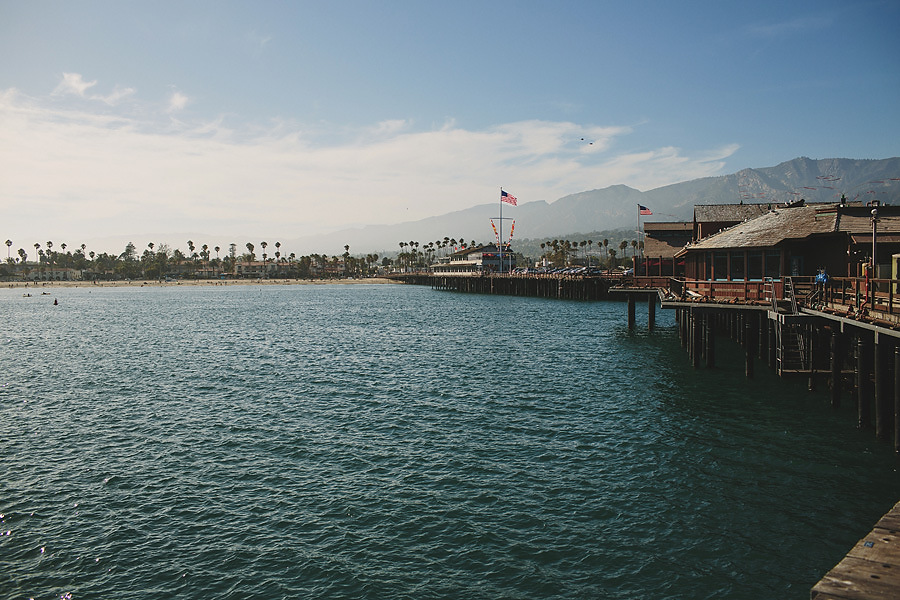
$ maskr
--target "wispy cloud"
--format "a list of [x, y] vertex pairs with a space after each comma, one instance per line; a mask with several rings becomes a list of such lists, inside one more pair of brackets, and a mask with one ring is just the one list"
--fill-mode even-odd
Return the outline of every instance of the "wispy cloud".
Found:
[[[720, 174], [723, 159], [735, 151], [736, 145], [712, 149], [693, 156], [673, 146], [640, 152], [615, 152], [633, 131], [630, 127], [587, 126], [571, 122], [520, 121], [477, 130], [465, 129], [450, 121], [434, 129], [422, 130], [404, 119], [375, 123], [351, 135], [281, 123], [266, 129], [227, 125], [224, 118], [198, 124], [111, 115], [85, 107], [61, 109], [58, 102], [47, 102], [0, 90], [0, 159], [6, 175], [0, 181], [0, 199], [18, 205], [13, 217], [4, 224], [14, 232], [73, 232], [87, 236], [188, 228], [232, 235], [255, 231], [288, 237], [368, 223], [392, 223], [437, 215], [492, 201], [497, 185], [514, 186], [520, 201], [553, 200], [570, 193], [622, 183], [644, 190], [684, 180]], [[96, 83], [74, 76], [64, 80], [65, 92], [81, 96]], [[189, 99], [176, 90], [156, 114], [185, 107]]]
[[834, 16], [828, 13], [821, 13], [812, 15], [806, 15], [786, 20], [766, 23], [757, 23], [749, 25], [747, 30], [750, 35], [756, 37], [773, 38], [799, 34], [811, 31], [817, 31], [831, 27], [835, 20]]
[[123, 87], [117, 84], [111, 93], [106, 95], [94, 94], [87, 94], [86, 92], [97, 85], [98, 81], [85, 81], [82, 75], [77, 73], [64, 73], [60, 82], [51, 94], [57, 96], [73, 95], [78, 97], [102, 102], [110, 106], [115, 106], [123, 99], [136, 94], [136, 89], [129, 87]]
[[55, 95], [61, 95], [72, 94], [77, 96], [84, 97], [87, 90], [97, 84], [97, 80], [88, 82], [84, 80], [81, 74], [75, 73], [64, 73], [60, 82], [52, 93]]

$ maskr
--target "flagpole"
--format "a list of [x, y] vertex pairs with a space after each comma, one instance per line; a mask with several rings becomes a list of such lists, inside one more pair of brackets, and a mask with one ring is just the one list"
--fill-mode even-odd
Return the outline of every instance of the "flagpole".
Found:
[[[640, 220], [641, 212], [641, 206], [639, 203], [637, 206], [637, 232], [640, 240], [641, 234]], [[638, 274], [637, 262], [638, 261], [634, 260], [634, 254], [633, 257], [634, 263], [633, 268], [635, 276]]]
[[503, 272], [503, 253], [502, 230], [502, 223], [503, 219], [502, 214], [503, 197], [502, 192], [502, 188], [501, 186], [500, 191], [499, 222], [499, 248], [500, 270], [500, 274], [504, 273]]

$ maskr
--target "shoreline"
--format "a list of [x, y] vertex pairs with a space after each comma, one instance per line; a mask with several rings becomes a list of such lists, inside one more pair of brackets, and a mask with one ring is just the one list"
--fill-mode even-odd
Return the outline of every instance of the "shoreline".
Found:
[[31, 282], [17, 281], [0, 283], [0, 287], [10, 289], [29, 289], [42, 290], [66, 288], [133, 287], [186, 287], [209, 286], [284, 285], [319, 285], [336, 284], [341, 285], [364, 284], [389, 284], [397, 282], [386, 278], [376, 277], [361, 279], [240, 279], [228, 280], [208, 279], [167, 281], [150, 280], [92, 281], [48, 281]]

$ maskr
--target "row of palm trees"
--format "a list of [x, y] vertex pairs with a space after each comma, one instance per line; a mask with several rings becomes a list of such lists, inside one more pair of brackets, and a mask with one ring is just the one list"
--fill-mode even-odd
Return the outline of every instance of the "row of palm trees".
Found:
[[446, 256], [453, 252], [463, 249], [478, 246], [475, 241], [466, 242], [461, 236], [459, 239], [446, 236], [444, 238], [429, 242], [423, 243], [413, 240], [408, 242], [404, 241], [399, 242], [400, 251], [397, 259], [399, 268], [418, 268], [430, 265], [442, 256]]
[[[295, 253], [282, 254], [282, 242], [274, 242], [275, 253], [270, 256], [268, 252], [269, 243], [265, 241], [259, 243], [262, 261], [257, 262], [256, 245], [250, 241], [246, 245], [247, 253], [238, 254], [237, 244], [231, 243], [223, 256], [222, 246], [196, 245], [193, 240], [187, 240], [187, 253], [178, 248], [171, 249], [167, 244], [150, 242], [140, 255], [134, 243], [129, 242], [122, 254], [95, 253], [82, 244], [73, 251], [65, 242], [56, 246], [51, 239], [45, 244], [35, 243], [34, 259], [29, 263], [29, 253], [24, 248], [19, 248], [14, 258], [12, 251], [13, 241], [8, 239], [6, 243], [8, 256], [5, 263], [0, 263], [0, 276], [14, 276], [44, 278], [48, 275], [54, 279], [61, 278], [54, 270], [73, 269], [85, 273], [88, 277], [104, 279], [133, 278], [161, 278], [172, 275], [184, 277], [213, 276], [236, 273], [236, 265], [257, 266], [256, 272], [282, 277], [339, 276], [366, 276], [375, 272], [380, 257], [376, 254], [355, 257], [350, 255], [348, 244], [342, 257], [323, 254], [312, 254], [298, 258]], [[387, 267], [394, 263], [390, 258], [384, 258], [382, 264]]]
[[[582, 259], [590, 265], [592, 257], [593, 240], [570, 241], [555, 239], [541, 243], [542, 257], [554, 264], [563, 265], [570, 264], [572, 256], [576, 257], [580, 248]], [[602, 248], [598, 257], [601, 266], [616, 266], [618, 253], [620, 250], [622, 258], [627, 258], [627, 250], [630, 244], [632, 251], [632, 259], [636, 256], [638, 250], [643, 250], [644, 245], [643, 241], [631, 240], [629, 244], [628, 240], [622, 240], [618, 245], [618, 252], [615, 247], [609, 248], [610, 240], [606, 238], [597, 243], [598, 249]]]

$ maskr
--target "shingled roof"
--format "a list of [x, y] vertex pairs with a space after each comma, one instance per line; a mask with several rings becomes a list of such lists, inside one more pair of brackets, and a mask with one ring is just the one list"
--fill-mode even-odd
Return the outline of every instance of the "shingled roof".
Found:
[[[756, 218], [736, 225], [703, 239], [679, 252], [678, 257], [692, 251], [774, 247], [787, 240], [800, 240], [816, 235], [841, 233], [853, 235], [868, 234], [871, 240], [872, 222], [868, 207], [829, 205], [813, 205], [788, 208], [776, 208]], [[900, 234], [900, 211], [895, 207], [881, 207], [878, 225], [878, 234]]]
[[740, 222], [755, 218], [767, 213], [774, 205], [771, 203], [767, 204], [730, 204], [694, 205], [694, 221], [699, 222], [713, 223], [730, 222]]

